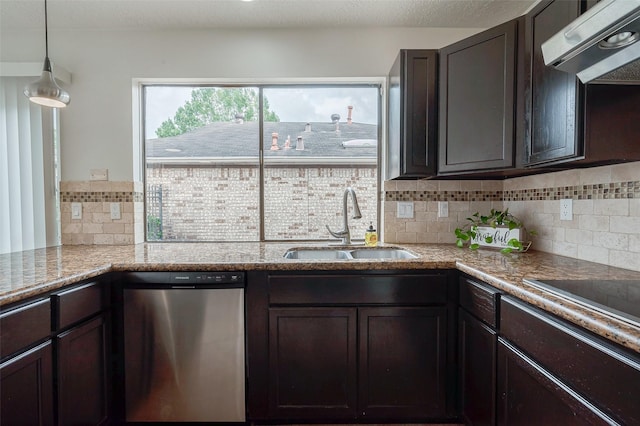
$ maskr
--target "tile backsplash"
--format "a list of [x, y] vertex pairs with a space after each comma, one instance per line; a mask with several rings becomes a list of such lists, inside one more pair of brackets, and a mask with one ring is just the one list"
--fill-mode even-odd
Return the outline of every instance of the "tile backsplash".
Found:
[[[62, 244], [70, 245], [79, 244], [132, 244], [144, 241], [144, 197], [141, 183], [127, 182], [96, 181], [61, 182], [61, 191], [60, 195], [61, 211]], [[82, 204], [82, 219], [72, 219], [71, 212], [71, 205], [76, 202]], [[121, 219], [111, 219], [110, 209], [111, 203], [120, 203]]]
[[[477, 211], [483, 213], [493, 209], [508, 209], [538, 233], [533, 242], [533, 249], [640, 271], [640, 162], [571, 170], [502, 180], [449, 180], [387, 181], [384, 185], [382, 240], [388, 243], [455, 243], [454, 229], [465, 224], [467, 217]], [[62, 244], [131, 244], [144, 242], [144, 196], [142, 182], [81, 181], [61, 183]], [[396, 218], [398, 201], [414, 201], [414, 217], [409, 219]], [[565, 198], [573, 199], [573, 218], [569, 221], [560, 221], [560, 200]], [[83, 206], [82, 219], [71, 219], [71, 202], [80, 202]], [[113, 201], [121, 204], [121, 220], [110, 219], [110, 205]], [[438, 201], [448, 201], [449, 215], [445, 218], [438, 218]]]
[[[533, 249], [640, 271], [640, 162], [571, 170], [509, 179], [502, 181], [385, 181], [383, 241], [391, 243], [455, 243], [454, 230], [465, 223], [467, 217], [477, 211], [484, 213], [492, 208], [501, 209], [507, 208], [526, 223], [528, 229], [535, 229], [539, 234], [534, 238]], [[396, 206], [398, 201], [413, 201], [415, 213], [412, 219], [396, 219]], [[573, 199], [573, 218], [569, 221], [560, 221], [560, 199]], [[449, 201], [449, 218], [437, 218], [437, 201]]]

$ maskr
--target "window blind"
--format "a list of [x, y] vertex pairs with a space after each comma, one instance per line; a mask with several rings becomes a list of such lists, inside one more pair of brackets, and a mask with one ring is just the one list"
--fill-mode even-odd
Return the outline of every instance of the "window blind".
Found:
[[31, 82], [31, 78], [23, 77], [0, 77], [0, 254], [44, 247], [48, 245], [58, 244], [60, 232], [50, 232], [59, 227], [56, 214], [52, 214], [51, 205], [56, 205], [57, 194], [55, 178], [55, 149], [45, 145], [45, 139], [48, 144], [52, 144], [55, 113], [53, 109], [43, 108], [33, 104], [23, 94], [24, 86]]

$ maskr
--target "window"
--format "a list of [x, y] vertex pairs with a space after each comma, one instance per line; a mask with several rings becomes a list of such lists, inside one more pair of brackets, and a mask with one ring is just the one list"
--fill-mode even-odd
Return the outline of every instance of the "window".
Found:
[[147, 241], [244, 241], [325, 240], [331, 238], [324, 225], [341, 230], [343, 192], [349, 186], [355, 189], [363, 216], [362, 220], [350, 222], [353, 238], [362, 238], [370, 222], [377, 223], [377, 156], [379, 136], [380, 98], [379, 85], [349, 85], [182, 86], [172, 85], [144, 85]]

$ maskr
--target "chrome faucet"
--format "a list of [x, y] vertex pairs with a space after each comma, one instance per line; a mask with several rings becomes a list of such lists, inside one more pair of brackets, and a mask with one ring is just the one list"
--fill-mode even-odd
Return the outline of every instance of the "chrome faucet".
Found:
[[330, 234], [334, 237], [342, 239], [341, 245], [350, 245], [351, 241], [350, 232], [348, 224], [348, 216], [347, 205], [349, 193], [351, 195], [353, 207], [353, 219], [360, 219], [362, 216], [359, 207], [357, 199], [356, 194], [353, 188], [347, 187], [344, 193], [343, 198], [343, 230], [336, 232], [331, 231], [331, 230], [327, 224], [326, 227]]

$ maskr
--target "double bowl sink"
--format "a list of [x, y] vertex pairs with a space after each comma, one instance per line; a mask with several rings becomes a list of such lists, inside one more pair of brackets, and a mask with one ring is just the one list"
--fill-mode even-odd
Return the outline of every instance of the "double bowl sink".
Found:
[[370, 259], [382, 260], [387, 259], [395, 260], [406, 259], [413, 259], [419, 257], [414, 254], [404, 249], [391, 247], [377, 248], [368, 248], [360, 247], [356, 248], [348, 247], [342, 247], [338, 248], [330, 247], [320, 247], [318, 248], [297, 248], [289, 249], [284, 255], [284, 259], [311, 260], [347, 260]]

